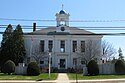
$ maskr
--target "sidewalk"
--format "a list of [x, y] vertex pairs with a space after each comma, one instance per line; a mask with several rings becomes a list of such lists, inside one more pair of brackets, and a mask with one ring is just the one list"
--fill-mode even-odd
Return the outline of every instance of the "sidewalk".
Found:
[[66, 73], [60, 73], [58, 74], [57, 83], [70, 83], [69, 79]]

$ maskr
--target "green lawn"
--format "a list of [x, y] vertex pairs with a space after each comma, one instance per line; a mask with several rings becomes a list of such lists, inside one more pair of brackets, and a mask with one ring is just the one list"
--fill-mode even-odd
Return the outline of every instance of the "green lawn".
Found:
[[[125, 75], [105, 75], [91, 76], [84, 76], [81, 74], [77, 74], [78, 81], [79, 80], [87, 80], [100, 79], [116, 79], [125, 78]], [[75, 80], [76, 78], [76, 74], [74, 73], [68, 73], [68, 76], [70, 80]]]
[[[44, 73], [39, 75], [40, 76], [29, 76], [15, 75], [9, 75], [1, 73], [0, 74], [0, 80], [40, 80], [38, 79], [48, 80], [48, 73]], [[58, 74], [56, 73], [51, 73], [51, 79], [49, 80], [56, 80]]]

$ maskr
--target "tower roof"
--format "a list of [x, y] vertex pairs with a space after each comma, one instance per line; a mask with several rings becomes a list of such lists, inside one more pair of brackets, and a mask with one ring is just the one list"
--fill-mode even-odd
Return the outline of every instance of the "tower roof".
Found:
[[65, 14], [67, 13], [63, 10], [62, 10], [58, 13], [61, 14]]

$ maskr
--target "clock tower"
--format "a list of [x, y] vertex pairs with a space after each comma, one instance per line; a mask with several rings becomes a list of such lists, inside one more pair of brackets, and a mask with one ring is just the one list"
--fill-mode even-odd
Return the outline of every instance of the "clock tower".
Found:
[[69, 18], [70, 14], [65, 12], [63, 9], [58, 13], [56, 13], [56, 17], [57, 27], [56, 31], [59, 32], [69, 32]]

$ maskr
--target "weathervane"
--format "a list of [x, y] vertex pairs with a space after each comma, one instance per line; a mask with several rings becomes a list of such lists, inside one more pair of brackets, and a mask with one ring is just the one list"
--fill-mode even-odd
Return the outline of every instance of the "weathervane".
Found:
[[64, 6], [62, 3], [62, 11]]

